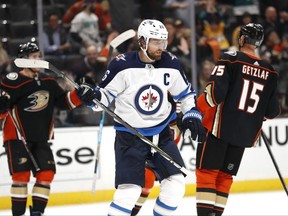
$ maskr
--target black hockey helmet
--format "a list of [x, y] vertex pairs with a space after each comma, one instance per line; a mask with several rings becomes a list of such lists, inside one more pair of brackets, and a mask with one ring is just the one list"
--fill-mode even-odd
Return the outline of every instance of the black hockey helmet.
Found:
[[29, 54], [36, 52], [40, 51], [39, 50], [39, 49], [36, 43], [32, 42], [28, 42], [24, 44], [20, 44], [18, 49], [17, 56], [19, 58], [28, 58]]
[[246, 25], [245, 25], [240, 28], [240, 32], [239, 37], [240, 39], [243, 35], [244, 37], [244, 43], [250, 44], [255, 46], [258, 47], [260, 46], [264, 38], [264, 30], [261, 24], [250, 23]]
[[82, 7], [85, 8], [89, 5], [88, 4], [92, 3], [92, 4], [97, 2], [99, 1], [93, 0], [84, 0], [82, 4]]

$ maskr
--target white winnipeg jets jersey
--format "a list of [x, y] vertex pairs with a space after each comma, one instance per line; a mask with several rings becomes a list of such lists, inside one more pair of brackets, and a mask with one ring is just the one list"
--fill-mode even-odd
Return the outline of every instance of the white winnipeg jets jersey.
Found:
[[[101, 102], [108, 106], [115, 98], [115, 113], [125, 121], [135, 128], [145, 136], [152, 136], [161, 132], [167, 125], [172, 120], [176, 118], [175, 110], [172, 108], [172, 104], [168, 100], [168, 93], [170, 93], [175, 101], [181, 101], [181, 109], [183, 114], [195, 106], [195, 98], [196, 94], [189, 84], [177, 58], [169, 53], [163, 52], [161, 60], [157, 61], [152, 64], [143, 63], [139, 58], [138, 51], [117, 55], [110, 64], [99, 86], [102, 94]], [[129, 131], [119, 122], [115, 122], [115, 130]]]

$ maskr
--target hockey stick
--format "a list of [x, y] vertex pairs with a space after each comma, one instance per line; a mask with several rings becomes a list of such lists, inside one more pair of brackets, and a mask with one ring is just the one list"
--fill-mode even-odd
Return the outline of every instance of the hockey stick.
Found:
[[[168, 161], [181, 171], [184, 175], [189, 175], [188, 170], [173, 160], [173, 158], [161, 149], [133, 127], [112, 111], [102, 103], [96, 99], [92, 100], [96, 105], [100, 107], [112, 117], [117, 120], [123, 125], [137, 136], [143, 141], [147, 144], [149, 145]], [[20, 58], [16, 58], [14, 61], [15, 65], [20, 68], [44, 68], [56, 73], [56, 74], [64, 79], [69, 82], [77, 89], [79, 88], [79, 85], [75, 82], [66, 76], [64, 73], [48, 62], [44, 60], [24, 59]]]
[[92, 183], [92, 188], [91, 193], [94, 194], [96, 189], [96, 182], [97, 176], [98, 166], [100, 159], [100, 149], [102, 137], [102, 132], [104, 123], [105, 115], [105, 111], [102, 111], [102, 114], [101, 119], [99, 125], [98, 137], [97, 148], [95, 161], [94, 172]]
[[110, 45], [108, 54], [107, 63], [109, 63], [111, 59], [114, 48], [115, 49], [121, 44], [127, 40], [133, 38], [136, 34], [136, 32], [132, 29], [130, 29], [122, 33], [113, 39], [110, 43]]
[[[100, 150], [102, 135], [103, 128], [105, 117], [105, 111], [102, 111], [102, 115], [99, 124], [98, 138], [96, 155], [95, 162], [93, 179], [92, 180], [92, 188], [91, 193], [94, 194], [96, 189], [96, 184], [98, 168], [100, 160]], [[112, 57], [113, 50], [115, 49], [121, 44], [127, 40], [133, 38], [136, 34], [136, 32], [132, 29], [131, 29], [122, 33], [116, 37], [110, 42], [109, 51], [107, 59], [107, 63], [109, 64]]]
[[275, 168], [277, 172], [283, 187], [285, 191], [287, 196], [288, 196], [288, 190], [285, 182], [280, 172], [279, 168], [273, 155], [271, 149], [269, 145], [270, 145], [269, 141], [267, 137], [264, 133], [265, 132], [261, 131], [261, 135], [263, 139], [267, 149], [271, 158]]
[[12, 115], [10, 110], [9, 109], [8, 113], [16, 129], [16, 130], [20, 136], [20, 138], [30, 158], [32, 162], [34, 167], [36, 170], [37, 173], [40, 169], [33, 155], [29, 149], [28, 145], [23, 135], [22, 134], [20, 129], [16, 121]]

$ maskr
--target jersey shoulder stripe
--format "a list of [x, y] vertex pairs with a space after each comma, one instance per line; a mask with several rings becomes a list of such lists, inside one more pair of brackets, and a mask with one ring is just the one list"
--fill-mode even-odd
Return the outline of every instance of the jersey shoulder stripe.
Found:
[[[99, 87], [104, 88], [107, 84], [111, 82], [118, 73], [125, 72], [125, 70], [134, 68], [137, 69], [141, 68], [145, 69], [148, 63], [145, 63], [140, 60], [138, 53], [138, 51], [133, 51], [126, 53], [117, 55], [110, 63], [106, 72], [102, 79], [101, 84], [100, 82]], [[161, 59], [160, 61], [156, 61], [150, 64], [155, 68], [166, 68], [175, 69], [179, 71], [180, 71], [181, 75], [186, 82], [187, 82], [187, 80], [184, 72], [181, 67], [179, 60], [172, 54], [164, 51], [162, 54]]]
[[278, 72], [273, 68], [273, 66], [264, 60], [255, 56], [250, 55], [242, 52], [234, 51], [232, 52], [226, 52], [219, 58], [218, 63], [225, 63], [236, 64], [236, 63], [248, 65], [262, 69], [271, 72], [269, 73], [274, 73], [278, 76]]
[[33, 79], [27, 77], [15, 72], [10, 72], [12, 73], [8, 73], [3, 79], [1, 83], [1, 85], [7, 88], [12, 89], [16, 89], [33, 81]]

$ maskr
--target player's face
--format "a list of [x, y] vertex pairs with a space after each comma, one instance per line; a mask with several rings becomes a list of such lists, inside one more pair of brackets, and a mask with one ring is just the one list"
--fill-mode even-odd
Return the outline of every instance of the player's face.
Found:
[[[34, 59], [38, 60], [41, 59], [41, 53], [39, 50], [38, 52], [34, 52], [30, 54], [29, 55], [29, 59]], [[31, 70], [35, 73], [39, 73], [40, 72], [40, 68], [34, 68]]]
[[165, 51], [167, 44], [167, 40], [155, 39], [150, 39], [148, 45], [147, 53], [149, 57], [150, 58], [157, 61], [161, 59], [161, 56], [164, 49]]

